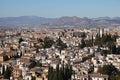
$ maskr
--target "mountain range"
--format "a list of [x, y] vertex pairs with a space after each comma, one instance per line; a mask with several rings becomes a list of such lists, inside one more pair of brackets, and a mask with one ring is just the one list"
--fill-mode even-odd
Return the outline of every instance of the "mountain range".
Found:
[[46, 27], [58, 27], [56, 28], [63, 27], [84, 27], [88, 28], [95, 27], [113, 27], [120, 26], [120, 17], [112, 17], [114, 18], [106, 17], [90, 18], [85, 17], [81, 18], [74, 16], [71, 17], [67, 16], [62, 17], [58, 18], [48, 18], [33, 16], [22, 16], [20, 17], [4, 17], [0, 18], [0, 27], [5, 28], [5, 27], [9, 28], [14, 27], [43, 27], [41, 28]]

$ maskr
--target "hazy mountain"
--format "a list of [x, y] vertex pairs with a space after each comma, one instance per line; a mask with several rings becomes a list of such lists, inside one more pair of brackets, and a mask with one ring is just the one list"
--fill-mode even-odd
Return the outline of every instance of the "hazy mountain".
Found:
[[23, 16], [19, 17], [10, 17], [0, 18], [0, 24], [40, 24], [45, 23], [52, 20], [51, 18], [47, 18], [34, 16]]
[[107, 16], [105, 17], [103, 17], [93, 18], [93, 20], [111, 20], [111, 18]]
[[84, 18], [80, 18], [73, 16], [75, 17], [62, 17], [54, 20], [47, 23], [46, 25], [51, 26], [65, 26], [66, 24], [66, 26], [81, 27], [109, 27], [116, 26], [120, 25], [120, 19], [118, 16], [117, 18], [103, 17], [95, 18], [93, 19], [85, 17]]
[[85, 17], [81, 18], [74, 16], [72, 17], [66, 16], [58, 18], [48, 18], [33, 16], [23, 16], [19, 17], [8, 17], [0, 18], [0, 27], [19, 27], [23, 26], [30, 27], [47, 27], [45, 26], [50, 27], [58, 27], [62, 26], [65, 27], [63, 26], [72, 27], [107, 27], [116, 26], [120, 25], [120, 17], [113, 17], [115, 18], [105, 17], [93, 18], [89, 18]]
[[112, 19], [116, 20], [120, 20], [120, 17], [115, 17]]

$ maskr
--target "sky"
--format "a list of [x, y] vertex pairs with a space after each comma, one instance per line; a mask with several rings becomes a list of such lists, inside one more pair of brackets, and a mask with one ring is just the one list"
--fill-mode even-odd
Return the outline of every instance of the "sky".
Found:
[[55, 18], [65, 16], [70, 16], [87, 17], [91, 18], [102, 17], [108, 16], [111, 17], [115, 17], [120, 16], [120, 0], [0, 0], [0, 17], [10, 17], [27, 16], [35, 16], [51, 18]]

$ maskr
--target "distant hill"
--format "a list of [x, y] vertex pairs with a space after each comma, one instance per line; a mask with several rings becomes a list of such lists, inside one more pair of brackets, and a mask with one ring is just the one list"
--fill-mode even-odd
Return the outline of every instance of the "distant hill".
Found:
[[0, 24], [29, 24], [27, 23], [31, 24], [38, 23], [42, 23], [52, 20], [51, 18], [46, 18], [34, 16], [22, 16], [20, 17], [10, 17], [0, 18]]
[[115, 17], [113, 18], [107, 17], [91, 18], [86, 18], [88, 17], [81, 18], [74, 16], [72, 17], [66, 16], [58, 18], [48, 18], [33, 16], [22, 16], [20, 17], [6, 17], [0, 18], [0, 27], [22, 27], [20, 26], [25, 27], [23, 26], [28, 27], [62, 27], [60, 26], [65, 27], [65, 26], [68, 27], [106, 27], [119, 26], [120, 24], [120, 17]]

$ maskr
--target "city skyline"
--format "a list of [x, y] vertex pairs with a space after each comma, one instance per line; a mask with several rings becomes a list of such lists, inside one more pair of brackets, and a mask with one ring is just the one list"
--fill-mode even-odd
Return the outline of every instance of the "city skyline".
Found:
[[119, 6], [120, 0], [108, 0], [110, 1], [106, 0], [107, 1], [103, 0], [98, 0], [100, 1], [94, 0], [89, 0], [91, 1], [85, 0], [75, 0], [77, 1], [69, 0], [48, 0], [50, 1], [44, 0], [18, 0], [20, 1], [16, 0], [1, 0], [0, 3], [0, 17], [10, 17], [27, 16], [36, 16], [52, 18], [57, 18], [63, 16], [70, 16], [87, 17], [91, 18], [100, 17], [106, 17], [104, 16], [115, 17], [120, 16], [120, 10], [119, 12], [120, 4]]

